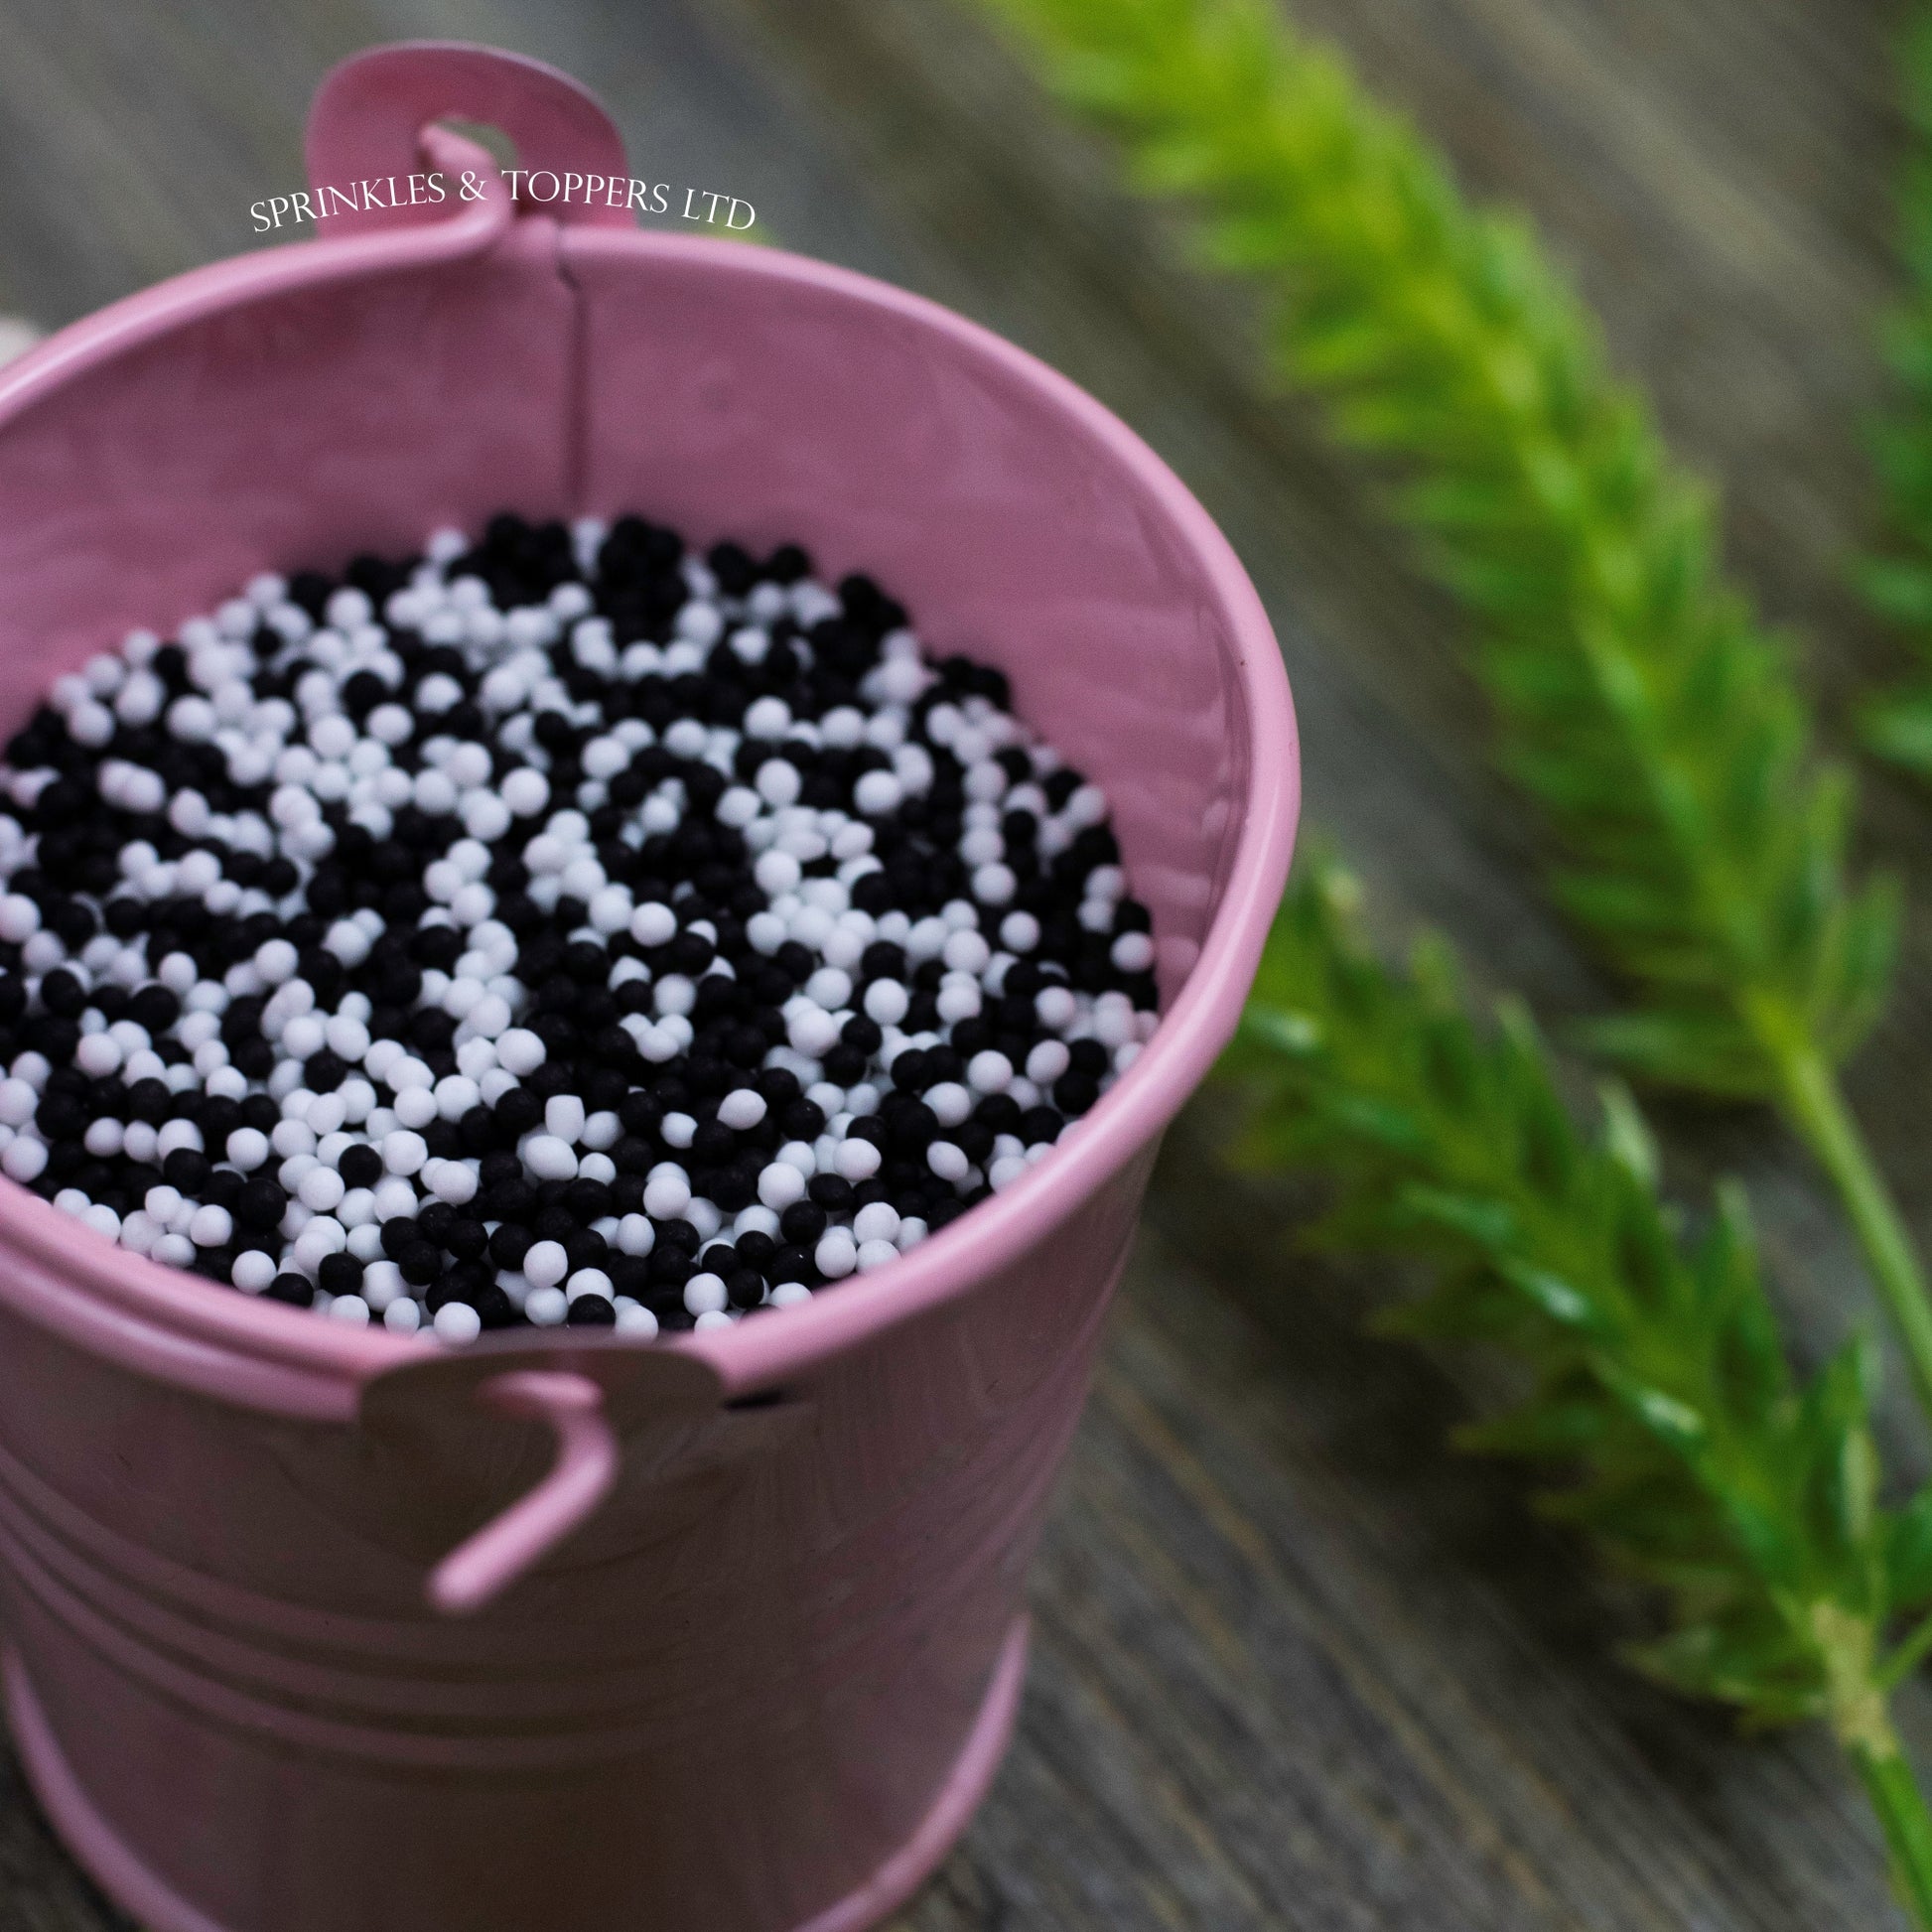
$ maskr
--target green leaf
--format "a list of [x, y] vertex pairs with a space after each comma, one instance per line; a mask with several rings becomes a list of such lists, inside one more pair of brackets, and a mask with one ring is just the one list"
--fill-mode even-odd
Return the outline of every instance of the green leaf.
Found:
[[1505, 1256], [1496, 1263], [1497, 1274], [1528, 1299], [1540, 1313], [1561, 1326], [1584, 1329], [1592, 1325], [1596, 1312], [1588, 1297], [1549, 1270]]
[[1901, 1614], [1920, 1613], [1932, 1604], [1932, 1484], [1921, 1488], [1891, 1520], [1884, 1551], [1886, 1589], [1890, 1609]]
[[1846, 1695], [1819, 1629], [1876, 1632], [1932, 1594], [1932, 1494], [1897, 1518], [1882, 1506], [1868, 1417], [1875, 1369], [1869, 1342], [1857, 1337], [1800, 1391], [1794, 1384], [1768, 1301], [1741, 1191], [1726, 1184], [1695, 1236], [1659, 1195], [1656, 1145], [1627, 1093], [1608, 1087], [1594, 1133], [1582, 1132], [1563, 1104], [1543, 1043], [1521, 1008], [1505, 1002], [1493, 1029], [1476, 1026], [1461, 998], [1455, 962], [1438, 939], [1417, 947], [1406, 975], [1384, 971], [1360, 938], [1360, 891], [1318, 846], [1304, 852], [1263, 956], [1251, 1012], [1223, 1065], [1254, 1121], [1266, 1123], [1275, 1156], [1325, 1177], [1334, 1197], [1318, 1237], [1328, 1246], [1407, 1255], [1430, 1269], [1434, 1285], [1378, 1319], [1383, 1331], [1501, 1348], [1527, 1371], [1529, 1391], [1507, 1414], [1461, 1431], [1462, 1447], [1538, 1459], [1562, 1478], [1540, 1504], [1592, 1538], [1607, 1560], [1653, 1586], [1671, 1605], [1672, 1633], [1639, 1654], [1642, 1667], [1680, 1687], [1739, 1705], [1754, 1723], [1781, 1723], [1825, 1711]]
[[1914, 140], [1903, 172], [1897, 209], [1897, 255], [1906, 280], [1903, 293], [1883, 325], [1882, 344], [1893, 381], [1885, 417], [1870, 426], [1868, 444], [1884, 492], [1888, 546], [1886, 554], [1861, 561], [1852, 579], [1873, 611], [1903, 631], [1922, 662], [1918, 674], [1897, 691], [1869, 706], [1862, 721], [1863, 739], [1872, 753], [1932, 781], [1932, 693], [1924, 671], [1932, 662], [1932, 28], [1923, 14], [1913, 19], [1902, 42], [1900, 63], [1908, 121]]
[[[1638, 1010], [1588, 1036], [1635, 1076], [1725, 1097], [1786, 1101], [1789, 1056], [1806, 1051], [1833, 1067], [1862, 1040], [1883, 1002], [1890, 957], [1881, 914], [1848, 879], [1848, 780], [1820, 758], [1787, 643], [1758, 622], [1720, 565], [1711, 492], [1671, 463], [1644, 402], [1609, 372], [1598, 328], [1522, 218], [1466, 204], [1440, 159], [1402, 119], [1367, 97], [1338, 59], [1296, 35], [1272, 0], [991, 0], [1038, 50], [1048, 76], [1121, 137], [1137, 184], [1191, 207], [1210, 258], [1257, 281], [1270, 302], [1277, 371], [1312, 396], [1332, 437], [1381, 458], [1388, 512], [1414, 535], [1419, 560], [1462, 600], [1473, 628], [1472, 664], [1493, 699], [1504, 768], [1540, 805], [1562, 904], [1636, 988]], [[1932, 544], [1925, 555], [1874, 574], [1894, 603], [1932, 612]], [[1932, 287], [1900, 349], [1932, 401]], [[1932, 521], [1932, 437], [1919, 437], [1900, 454]], [[1932, 262], [1932, 190], [1919, 227]], [[1909, 735], [1895, 718], [1882, 735], [1896, 749]]]
[[1932, 778], [1932, 690], [1914, 686], [1870, 703], [1861, 716], [1861, 730], [1866, 744], [1874, 753], [1924, 777]]

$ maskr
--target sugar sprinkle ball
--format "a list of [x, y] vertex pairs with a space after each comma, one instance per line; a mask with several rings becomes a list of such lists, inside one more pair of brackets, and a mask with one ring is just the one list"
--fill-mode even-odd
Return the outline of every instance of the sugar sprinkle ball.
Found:
[[711, 1328], [887, 1265], [1049, 1154], [1141, 1050], [1157, 1024], [1150, 914], [1128, 893], [1105, 797], [1013, 716], [1005, 675], [960, 656], [927, 662], [900, 607], [861, 574], [826, 589], [795, 544], [760, 561], [729, 541], [701, 556], [641, 517], [537, 525], [499, 514], [481, 541], [439, 530], [419, 560], [353, 559], [343, 577], [266, 575], [166, 641], [145, 629], [57, 682], [0, 769], [0, 1170], [126, 1249], [330, 1318], [459, 1344], [503, 1327]]

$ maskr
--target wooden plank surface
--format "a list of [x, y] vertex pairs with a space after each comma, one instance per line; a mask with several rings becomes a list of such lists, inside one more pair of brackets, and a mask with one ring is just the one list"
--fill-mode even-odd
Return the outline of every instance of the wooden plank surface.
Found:
[[[924, 1932], [1710, 1928], [1893, 1927], [1870, 1828], [1817, 1736], [1738, 1742], [1725, 1721], [1636, 1684], [1609, 1656], [1643, 1614], [1525, 1512], [1519, 1478], [1443, 1453], [1483, 1373], [1362, 1338], [1361, 1313], [1399, 1284], [1293, 1257], [1294, 1190], [1232, 1181], [1213, 1160], [1218, 1121], [1204, 1102], [1175, 1130], [1035, 1583], [1036, 1660], [1016, 1750], [967, 1842], [901, 1921]], [[1055, 121], [1005, 50], [950, 0], [356, 0], [265, 10], [239, 0], [0, 0], [0, 305], [54, 325], [173, 270], [252, 244], [247, 203], [298, 183], [300, 116], [317, 75], [355, 46], [420, 33], [489, 40], [553, 59], [600, 89], [649, 172], [745, 196], [785, 241], [936, 295], [1039, 351], [1123, 413], [1184, 473], [1243, 553], [1282, 634], [1307, 738], [1310, 810], [1368, 874], [1392, 934], [1421, 917], [1449, 926], [1485, 977], [1523, 987], [1559, 1019], [1609, 994], [1541, 905], [1523, 817], [1485, 770], [1481, 712], [1454, 666], [1452, 618], [1367, 518], [1356, 481], [1252, 382], [1252, 314], [1184, 273], [1173, 222], [1120, 197], [1104, 152]], [[1531, 207], [1603, 314], [1616, 357], [1652, 385], [1676, 444], [1725, 488], [1733, 556], [1774, 617], [1798, 626], [1819, 687], [1840, 710], [1892, 656], [1844, 594], [1842, 564], [1871, 515], [1855, 423], [1878, 391], [1868, 317], [1885, 290], [1886, 8], [1855, 0], [1298, 0], [1297, 17], [1348, 46], [1372, 80], [1449, 147], [1470, 184]], [[1932, 1235], [1932, 879], [1923, 802], [1881, 781], [1868, 785], [1869, 851], [1906, 874], [1917, 900], [1900, 999], [1856, 1084], [1921, 1231]], [[1689, 1189], [1718, 1168], [1747, 1175], [1794, 1323], [1816, 1349], [1865, 1306], [1857, 1267], [1801, 1161], [1761, 1118], [1669, 1113], [1673, 1171]], [[116, 1923], [0, 1769], [0, 1932], [81, 1932]], [[1932, 1723], [1915, 1695], [1906, 1726], [1932, 1758]]]

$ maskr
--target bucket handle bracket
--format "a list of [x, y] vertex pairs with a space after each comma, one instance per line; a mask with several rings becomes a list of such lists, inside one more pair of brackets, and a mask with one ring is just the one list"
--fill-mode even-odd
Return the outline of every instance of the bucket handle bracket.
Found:
[[[424, 141], [427, 127], [447, 118], [496, 126], [516, 145], [520, 172], [531, 169], [579, 181], [627, 182], [628, 165], [621, 136], [597, 97], [573, 77], [539, 61], [493, 48], [457, 42], [411, 41], [374, 47], [340, 64], [324, 78], [310, 109], [304, 155], [312, 191], [367, 189], [373, 200], [331, 214], [327, 232], [337, 235], [437, 222], [455, 207], [446, 184], [442, 202], [417, 202], [409, 178], [421, 168], [426, 146], [437, 165], [459, 169], [468, 160], [495, 172], [486, 153], [468, 144], [448, 159]], [[621, 207], [610, 194], [592, 200], [586, 187], [575, 200], [555, 193], [549, 203], [527, 202], [524, 211], [541, 212], [564, 224], [634, 228], [627, 188]]]
[[447, 1555], [428, 1577], [427, 1593], [431, 1606], [448, 1616], [470, 1615], [485, 1607], [591, 1517], [610, 1493], [620, 1465], [620, 1448], [599, 1383], [571, 1371], [517, 1370], [495, 1376], [476, 1389], [476, 1401], [502, 1414], [548, 1424], [555, 1438], [556, 1457], [545, 1479]]
[[685, 1450], [721, 1413], [728, 1391], [715, 1369], [694, 1351], [658, 1342], [640, 1345], [607, 1334], [580, 1343], [560, 1332], [531, 1345], [488, 1335], [465, 1350], [427, 1349], [364, 1384], [358, 1403], [358, 1426], [392, 1454], [419, 1457], [428, 1442], [442, 1441], [452, 1455], [478, 1455], [476, 1412], [548, 1429], [552, 1448], [551, 1463], [538, 1481], [432, 1564], [423, 1589], [428, 1605], [443, 1616], [460, 1617], [482, 1612], [589, 1524], [611, 1497], [624, 1465], [644, 1473]]

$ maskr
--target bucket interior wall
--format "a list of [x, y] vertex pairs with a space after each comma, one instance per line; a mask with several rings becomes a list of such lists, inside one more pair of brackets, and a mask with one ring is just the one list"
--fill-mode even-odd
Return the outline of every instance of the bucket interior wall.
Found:
[[695, 543], [804, 541], [828, 576], [865, 568], [909, 606], [929, 651], [962, 652], [1008, 671], [1019, 711], [1110, 794], [1135, 891], [1153, 909], [1162, 992], [1170, 1001], [1196, 957], [1232, 855], [1250, 754], [1233, 637], [1168, 503], [1123, 470], [1097, 410], [1082, 435], [1041, 403], [1010, 351], [923, 309], [896, 308], [725, 245], [639, 244], [639, 236], [577, 229], [559, 275], [546, 222], [524, 222], [490, 257], [270, 296], [178, 329], [71, 380], [0, 431], [0, 730], [22, 722], [53, 676], [143, 623], [162, 629], [220, 601], [262, 568], [338, 567], [357, 548], [407, 552], [438, 522], [474, 528], [505, 505], [535, 516], [634, 509], [678, 526]]
[[0, 730], [18, 726], [55, 676], [143, 624], [161, 631], [228, 597], [262, 569], [339, 568], [358, 549], [412, 550], [439, 521], [474, 528], [511, 499], [556, 514], [569, 503], [577, 303], [553, 269], [550, 239], [516, 228], [488, 257], [258, 295], [116, 347], [116, 310], [78, 327], [72, 354], [114, 349], [10, 417], [0, 410]]

